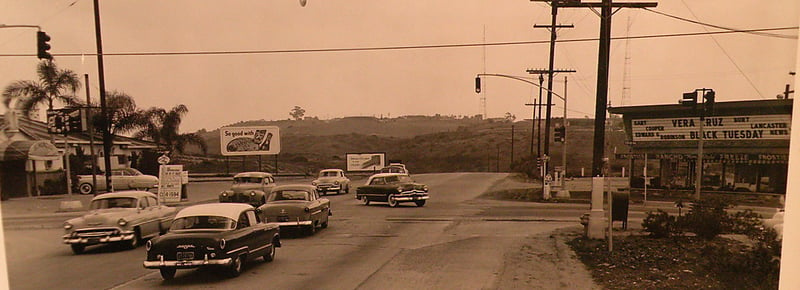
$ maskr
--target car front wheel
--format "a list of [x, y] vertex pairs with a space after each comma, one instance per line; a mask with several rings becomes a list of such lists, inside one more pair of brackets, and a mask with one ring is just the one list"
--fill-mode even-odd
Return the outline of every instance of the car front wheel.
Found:
[[370, 203], [369, 199], [365, 196], [362, 196], [361, 199], [364, 205], [369, 205]]
[[80, 254], [84, 252], [85, 248], [85, 246], [84, 245], [76, 244], [71, 244], [71, 248], [74, 254]]
[[238, 256], [234, 256], [230, 266], [229, 273], [231, 277], [236, 277], [240, 275], [242, 271], [243, 264], [242, 257], [237, 255]]
[[267, 254], [266, 253], [263, 257], [263, 260], [266, 262], [271, 262], [275, 259], [276, 253], [276, 251], [275, 242], [273, 241], [272, 245], [269, 246]]
[[140, 243], [141, 239], [141, 235], [138, 228], [134, 230], [134, 234], [133, 238], [129, 241], [127, 242], [125, 246], [130, 249], [134, 249], [138, 247]]
[[419, 201], [415, 201], [415, 204], [419, 207], [421, 207], [425, 205], [426, 204], [426, 200], [417, 200]]
[[165, 280], [169, 280], [173, 279], [176, 273], [176, 269], [174, 268], [161, 268], [160, 271], [160, 273], [163, 279]]
[[395, 207], [399, 204], [398, 203], [395, 199], [395, 196], [396, 195], [392, 194], [388, 196], [387, 201], [388, 205], [391, 207]]

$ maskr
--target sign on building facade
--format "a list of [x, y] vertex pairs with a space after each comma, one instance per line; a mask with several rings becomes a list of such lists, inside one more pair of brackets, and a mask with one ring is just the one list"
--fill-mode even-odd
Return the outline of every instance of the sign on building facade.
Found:
[[[785, 114], [783, 115], [760, 115], [738, 116], [716, 116], [706, 117], [703, 126], [703, 140], [790, 140], [791, 115]], [[699, 139], [700, 117], [679, 117], [677, 118], [633, 119], [631, 123], [632, 141], [683, 141]]]

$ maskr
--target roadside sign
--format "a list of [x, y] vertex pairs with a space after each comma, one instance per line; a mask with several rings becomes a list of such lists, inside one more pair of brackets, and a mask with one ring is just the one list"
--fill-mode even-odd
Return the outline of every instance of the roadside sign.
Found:
[[169, 163], [170, 162], [170, 158], [169, 157], [165, 155], [162, 155], [157, 158], [157, 162], [161, 165], [165, 165]]
[[275, 126], [254, 126], [250, 127], [226, 127], [220, 128], [220, 138], [221, 154], [225, 156], [267, 155], [276, 154], [280, 153], [280, 140], [279, 127]]
[[346, 170], [351, 172], [356, 171], [374, 171], [379, 170], [385, 167], [386, 162], [386, 158], [385, 153], [379, 152], [374, 153], [346, 153], [347, 166]]
[[181, 198], [181, 190], [183, 170], [183, 165], [161, 165], [159, 171], [159, 180], [158, 197], [160, 202], [167, 204], [180, 202]]

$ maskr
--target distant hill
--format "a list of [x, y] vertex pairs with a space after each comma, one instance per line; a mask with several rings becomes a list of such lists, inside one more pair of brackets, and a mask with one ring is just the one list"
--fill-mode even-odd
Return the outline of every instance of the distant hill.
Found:
[[[412, 173], [437, 172], [497, 171], [499, 155], [499, 171], [509, 171], [512, 153], [511, 128], [514, 127], [514, 142], [513, 155], [516, 162], [530, 156], [531, 142], [531, 120], [512, 122], [501, 119], [482, 120], [478, 118], [458, 118], [433, 116], [407, 116], [394, 118], [350, 117], [327, 120], [314, 119], [270, 121], [259, 120], [238, 122], [229, 126], [247, 126], [268, 125], [280, 127], [282, 151], [278, 157], [280, 169], [313, 173], [322, 168], [331, 167], [345, 168], [345, 154], [363, 152], [386, 152], [387, 158], [402, 160]], [[582, 166], [586, 173], [590, 175], [593, 134], [593, 119], [568, 119], [568, 175], [579, 175]], [[627, 152], [620, 120], [612, 118], [614, 125], [607, 128], [607, 150], [617, 147], [618, 152]], [[206, 141], [209, 148], [209, 157], [220, 155], [219, 130], [197, 132]], [[562, 143], [550, 143], [551, 157], [555, 165], [561, 165]], [[263, 156], [262, 163], [272, 167], [274, 156]], [[234, 171], [247, 169], [248, 165], [240, 166], [233, 162], [236, 168], [228, 170]], [[249, 157], [249, 163], [257, 162], [257, 157]], [[241, 160], [240, 156], [231, 159]], [[533, 144], [534, 153], [537, 146]]]

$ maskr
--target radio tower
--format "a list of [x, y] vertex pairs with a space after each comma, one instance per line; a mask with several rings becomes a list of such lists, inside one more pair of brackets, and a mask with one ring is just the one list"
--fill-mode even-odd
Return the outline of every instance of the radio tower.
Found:
[[622, 89], [620, 106], [630, 105], [630, 77], [629, 73], [630, 61], [630, 40], [629, 36], [630, 30], [632, 24], [630, 16], [628, 16], [627, 21], [626, 29], [625, 52]]

